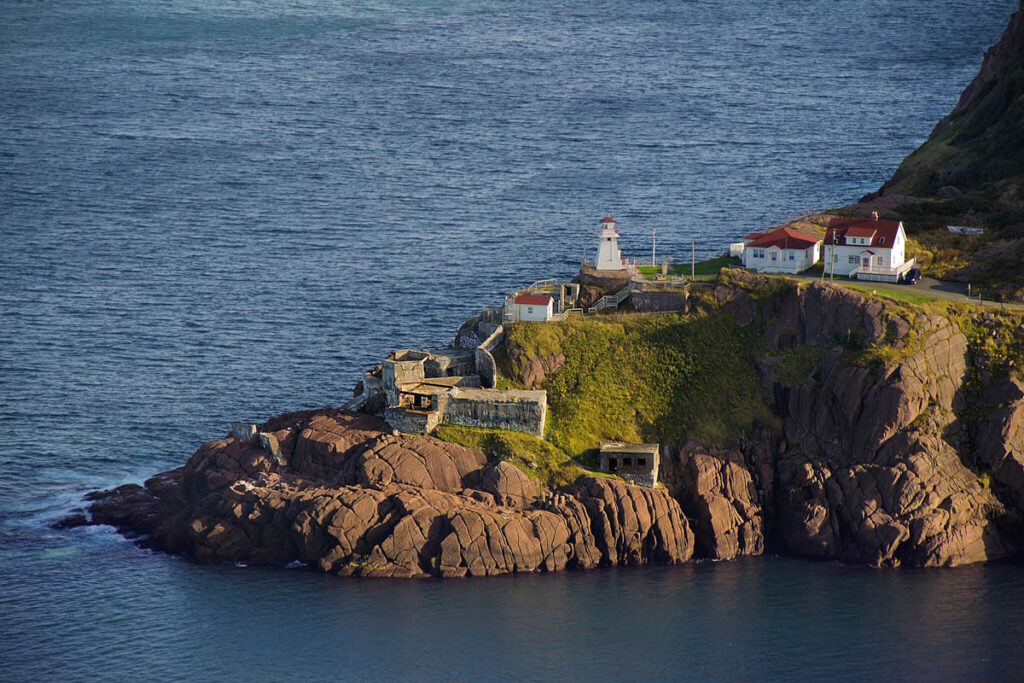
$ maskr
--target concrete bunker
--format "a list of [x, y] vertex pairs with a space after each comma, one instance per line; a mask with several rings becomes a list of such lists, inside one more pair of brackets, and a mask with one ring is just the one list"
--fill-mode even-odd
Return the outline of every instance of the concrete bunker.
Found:
[[653, 487], [657, 484], [658, 472], [660, 461], [660, 445], [656, 443], [646, 443], [640, 444], [616, 442], [605, 442], [600, 449], [600, 469], [604, 472], [617, 475], [628, 482], [645, 486]]

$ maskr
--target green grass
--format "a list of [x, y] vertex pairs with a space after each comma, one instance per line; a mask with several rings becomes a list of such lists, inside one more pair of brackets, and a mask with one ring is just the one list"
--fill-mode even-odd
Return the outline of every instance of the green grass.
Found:
[[876, 298], [887, 298], [895, 301], [899, 301], [917, 304], [924, 304], [934, 302], [942, 298], [927, 295], [908, 290], [897, 290], [866, 285], [855, 285], [848, 282], [842, 282], [843, 286], [860, 292]]
[[[691, 438], [712, 445], [747, 434], [755, 421], [777, 424], [763, 397], [754, 363], [768, 353], [759, 330], [738, 327], [729, 317], [719, 312], [692, 318], [672, 314], [652, 316], [609, 316], [598, 319], [571, 319], [561, 323], [541, 325], [516, 325], [509, 328], [505, 343], [513, 350], [508, 356], [528, 359], [564, 353], [565, 365], [541, 384], [548, 393], [549, 410], [547, 439], [569, 455], [579, 456], [606, 440], [684, 442]], [[511, 365], [513, 380], [525, 364]]]
[[587, 470], [579, 466], [562, 450], [547, 442], [527, 434], [501, 430], [442, 425], [432, 434], [437, 438], [480, 450], [498, 460], [506, 460], [517, 466], [531, 478], [554, 488], [568, 487], [581, 476], [607, 476]]
[[[730, 267], [739, 267], [740, 259], [735, 257], [721, 256], [693, 264], [693, 273], [696, 277], [717, 275], [721, 268]], [[691, 276], [691, 263], [677, 263], [669, 266], [670, 273], [687, 277]], [[638, 271], [648, 279], [653, 279], [661, 274], [661, 266], [638, 266]]]
[[821, 346], [815, 346], [801, 345], [783, 352], [780, 360], [776, 366], [774, 376], [774, 380], [785, 386], [790, 387], [801, 385], [807, 381], [814, 367], [822, 357], [826, 349]]

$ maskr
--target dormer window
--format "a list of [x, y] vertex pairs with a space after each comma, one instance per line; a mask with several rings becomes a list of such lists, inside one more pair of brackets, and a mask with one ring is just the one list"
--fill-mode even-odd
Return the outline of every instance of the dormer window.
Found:
[[879, 240], [879, 245], [884, 245], [885, 239], [884, 237], [880, 237]]

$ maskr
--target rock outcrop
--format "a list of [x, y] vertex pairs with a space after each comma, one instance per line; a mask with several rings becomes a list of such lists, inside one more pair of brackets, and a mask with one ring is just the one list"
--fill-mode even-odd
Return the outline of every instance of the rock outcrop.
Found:
[[687, 561], [693, 553], [693, 534], [676, 501], [663, 492], [631, 486], [617, 480], [584, 478], [565, 493], [550, 494], [509, 462], [489, 463], [480, 451], [422, 436], [392, 434], [386, 424], [374, 417], [330, 409], [282, 415], [261, 426], [260, 431], [274, 436], [281, 450], [276, 458], [258, 441], [229, 438], [203, 444], [183, 467], [148, 480], [144, 487], [131, 485], [91, 496], [92, 522], [114, 525], [152, 547], [212, 562], [288, 563], [296, 560], [332, 574], [380, 577], [476, 576], [654, 562], [671, 563]]
[[720, 449], [709, 449], [691, 441], [680, 449], [671, 449], [662, 466], [662, 480], [667, 484], [672, 495], [679, 500], [687, 516], [694, 523], [697, 555], [713, 559], [732, 559], [741, 555], [758, 555], [764, 551], [764, 516], [758, 491], [743, 454], [738, 448]]
[[[878, 566], [951, 566], [1002, 557], [1019, 551], [1024, 541], [1019, 523], [1024, 512], [1024, 384], [1015, 380], [995, 381], [982, 397], [971, 395], [976, 369], [968, 338], [951, 318], [865, 297], [854, 291], [821, 283], [796, 286], [772, 296], [758, 296], [772, 285], [768, 278], [735, 271], [718, 282], [714, 299], [740, 326], [763, 325], [765, 342], [774, 356], [761, 362], [762, 381], [782, 422], [781, 433], [761, 436], [719, 453], [690, 443], [666, 460], [667, 483], [695, 524], [698, 554], [719, 559], [762, 551], [762, 533], [780, 550], [805, 556]], [[966, 420], [979, 406], [988, 407], [984, 415]], [[787, 363], [789, 377], [777, 376]]]
[[[563, 490], [552, 491], [509, 461], [488, 458], [481, 451], [423, 436], [397, 434], [375, 416], [330, 409], [285, 414], [260, 425], [253, 438], [228, 438], [203, 444], [182, 468], [90, 497], [91, 523], [112, 524], [150, 546], [207, 561], [300, 562], [334, 574], [389, 577], [468, 576], [687, 561], [692, 557], [726, 559], [772, 551], [879, 567], [960, 565], [1014, 555], [1024, 550], [1024, 383], [1017, 367], [1024, 356], [1024, 326], [1019, 317], [909, 306], [824, 283], [800, 283], [729, 270], [695, 298], [695, 316], [724, 316], [761, 339], [766, 354], [749, 371], [758, 375], [773, 418], [721, 445], [666, 444], [660, 474], [668, 490], [631, 486], [616, 478], [584, 476]], [[560, 371], [567, 358], [561, 352], [530, 361], [513, 346], [507, 350], [514, 367], [538, 383]], [[66, 519], [66, 527], [86, 522], [81, 516]]]

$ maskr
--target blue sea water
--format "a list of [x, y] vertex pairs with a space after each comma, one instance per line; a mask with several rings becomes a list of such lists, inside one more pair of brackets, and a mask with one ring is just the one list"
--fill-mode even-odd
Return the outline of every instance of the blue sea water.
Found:
[[50, 530], [49, 524], [79, 504], [82, 494], [180, 465], [200, 442], [225, 434], [230, 421], [343, 402], [360, 373], [392, 348], [445, 342], [462, 321], [519, 284], [573, 273], [605, 212], [619, 219], [625, 256], [647, 258], [654, 229], [660, 256], [715, 255], [731, 240], [805, 209], [843, 205], [876, 188], [953, 105], [1017, 2], [895, 0], [775, 2], [370, 1], [357, 3], [250, 1], [2, 0], [0, 31], [0, 680], [149, 680], [694, 678], [963, 679], [1024, 677], [1024, 570], [1017, 563], [939, 571], [884, 572], [770, 557], [732, 562], [455, 582], [352, 581], [292, 570], [200, 565], [139, 549], [106, 529]]

